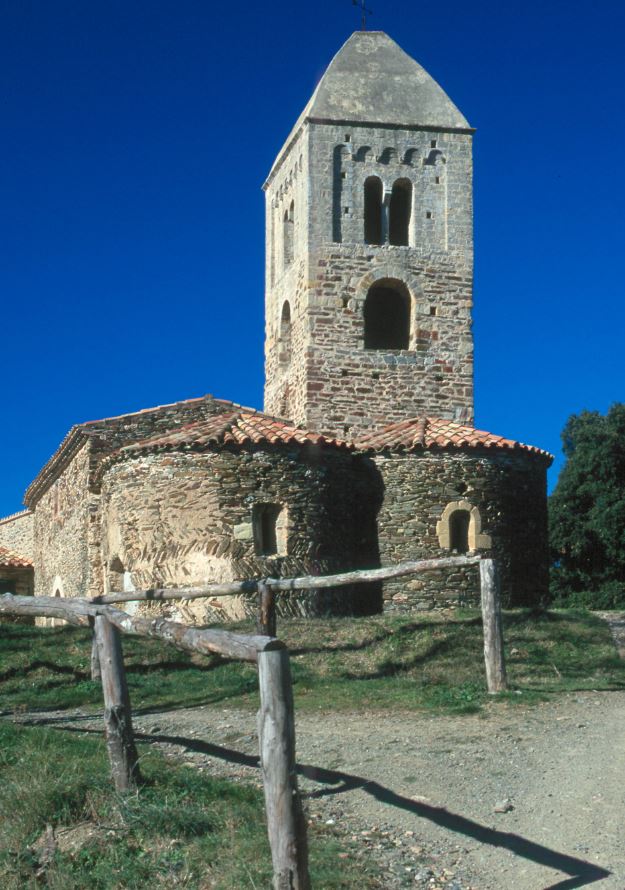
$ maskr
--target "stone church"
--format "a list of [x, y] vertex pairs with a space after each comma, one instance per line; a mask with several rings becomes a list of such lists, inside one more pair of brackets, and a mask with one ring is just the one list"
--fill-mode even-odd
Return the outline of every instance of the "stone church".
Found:
[[[356, 32], [340, 48], [286, 140], [266, 180], [265, 412], [209, 396], [75, 425], [26, 491], [24, 511], [0, 521], [0, 589], [43, 595], [82, 596], [157, 586], [182, 587], [236, 579], [328, 573], [465, 552], [491, 555], [500, 562], [504, 602], [509, 605], [536, 603], [547, 594], [546, 470], [552, 458], [545, 451], [473, 428], [473, 347], [471, 310], [473, 294], [472, 127], [438, 84], [384, 32]], [[279, 602], [283, 612], [302, 614], [443, 608], [474, 603], [478, 594], [477, 571], [473, 567], [388, 582], [380, 588], [298, 593]], [[243, 616], [254, 607], [244, 596], [157, 607], [174, 617], [201, 622]]]

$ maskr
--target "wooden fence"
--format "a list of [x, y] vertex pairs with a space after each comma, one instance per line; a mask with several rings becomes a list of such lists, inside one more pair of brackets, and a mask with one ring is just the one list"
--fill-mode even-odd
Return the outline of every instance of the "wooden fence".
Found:
[[96, 605], [84, 599], [51, 597], [21, 597], [5, 594], [0, 597], [0, 614], [62, 619], [74, 625], [92, 625], [94, 632], [94, 650], [92, 654], [92, 673], [99, 673], [103, 689], [105, 734], [113, 780], [117, 790], [123, 792], [134, 788], [142, 782], [133, 731], [131, 708], [124, 667], [120, 632], [158, 638], [187, 651], [220, 655], [228, 658], [254, 662], [258, 665], [260, 697], [259, 726], [259, 747], [275, 890], [310, 890], [306, 826], [297, 783], [295, 759], [295, 729], [289, 653], [283, 642], [269, 636], [236, 634], [225, 631], [190, 627], [160, 618], [136, 617], [106, 605]]
[[[285, 591], [318, 589], [373, 582], [440, 569], [479, 565], [487, 689], [492, 695], [507, 689], [503, 644], [501, 610], [497, 567], [494, 560], [460, 556], [447, 558], [405, 562], [395, 566], [323, 576], [304, 576], [290, 579], [272, 578], [192, 588], [139, 590], [128, 593], [116, 593], [88, 600], [77, 598], [0, 596], [0, 614], [53, 618], [93, 628], [92, 676], [101, 679], [103, 689], [105, 734], [115, 789], [126, 792], [142, 782], [133, 733], [131, 707], [125, 674], [120, 632], [162, 639], [184, 650], [253, 662], [258, 665], [260, 700], [258, 720], [260, 760], [263, 778], [268, 831], [272, 857], [274, 890], [310, 890], [306, 825], [296, 778], [294, 709], [289, 654], [284, 644], [276, 638], [276, 596]], [[254, 592], [258, 598], [258, 635], [243, 635], [221, 630], [196, 628], [164, 619], [129, 615], [110, 604], [132, 601], [186, 600], [202, 597], [229, 596]]]
[[301, 576], [293, 578], [269, 578], [258, 580], [248, 580], [186, 588], [156, 588], [114, 593], [94, 598], [92, 602], [98, 604], [109, 604], [133, 601], [158, 601], [224, 597], [246, 594], [257, 594], [257, 631], [264, 635], [275, 636], [277, 630], [276, 595], [299, 590], [315, 590], [382, 581], [447, 568], [460, 568], [479, 564], [482, 615], [484, 626], [484, 652], [488, 692], [494, 694], [507, 689], [503, 644], [499, 582], [499, 575], [495, 561], [478, 557], [457, 556], [404, 562], [392, 566], [320, 576]]

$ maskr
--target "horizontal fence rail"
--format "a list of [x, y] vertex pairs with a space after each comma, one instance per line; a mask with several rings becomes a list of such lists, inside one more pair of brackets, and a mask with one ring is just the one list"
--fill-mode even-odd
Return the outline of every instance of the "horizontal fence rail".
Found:
[[[306, 825], [296, 780], [294, 711], [289, 654], [285, 644], [275, 638], [276, 619], [275, 596], [280, 593], [371, 583], [443, 569], [479, 565], [481, 600], [484, 635], [484, 654], [488, 692], [494, 694], [507, 690], [504, 653], [499, 575], [495, 561], [471, 555], [403, 562], [394, 566], [350, 571], [332, 575], [258, 579], [188, 588], [161, 588], [103, 595], [92, 599], [0, 595], [0, 614], [62, 619], [72, 624], [93, 627], [92, 677], [101, 680], [103, 686], [105, 731], [112, 773], [117, 791], [127, 791], [142, 782], [132, 728], [132, 718], [121, 645], [121, 633], [160, 639], [184, 650], [257, 663], [259, 672], [260, 708], [258, 721], [260, 757], [273, 868], [273, 890], [310, 890]], [[185, 600], [256, 593], [258, 601], [258, 635], [237, 634], [228, 631], [193, 627], [166, 619], [130, 615], [110, 604], [137, 601]]]
[[15, 596], [11, 594], [2, 594], [0, 598], [0, 615], [5, 614], [62, 619], [72, 624], [83, 626], [90, 625], [97, 615], [105, 616], [118, 630], [131, 635], [159, 638], [181, 649], [206, 655], [217, 654], [225, 657], [255, 662], [259, 652], [285, 648], [284, 642], [267, 636], [238, 634], [223, 630], [196, 628], [162, 618], [151, 618], [129, 615], [124, 611], [77, 598]]
[[145, 600], [156, 601], [221, 597], [257, 593], [261, 584], [265, 584], [278, 593], [299, 590], [314, 590], [360, 583], [368, 583], [392, 579], [420, 572], [433, 571], [443, 568], [457, 568], [479, 564], [482, 558], [458, 556], [445, 558], [403, 562], [393, 566], [360, 570], [321, 576], [301, 576], [293, 578], [269, 578], [261, 580], [248, 580], [196, 587], [180, 588], [154, 588], [129, 592], [117, 592], [96, 597], [91, 600], [94, 604], [106, 604]]
[[112, 777], [117, 792], [134, 790], [142, 781], [133, 730], [131, 706], [122, 652], [121, 633], [158, 638], [185, 650], [257, 663], [259, 674], [260, 708], [258, 721], [260, 765], [262, 770], [268, 833], [272, 857], [274, 890], [310, 890], [307, 831], [295, 770], [295, 724], [289, 652], [283, 642], [269, 636], [236, 634], [223, 630], [194, 628], [164, 619], [131, 616], [120, 610], [78, 598], [44, 597], [25, 597], [6, 594], [0, 596], [0, 614], [62, 619], [74, 625], [93, 626], [92, 675], [101, 680], [103, 690], [105, 735]]

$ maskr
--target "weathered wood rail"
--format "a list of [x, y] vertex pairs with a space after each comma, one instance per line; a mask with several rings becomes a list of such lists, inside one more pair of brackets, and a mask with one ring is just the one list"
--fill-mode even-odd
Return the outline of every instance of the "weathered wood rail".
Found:
[[[252, 580], [188, 588], [162, 588], [110, 594], [89, 600], [76, 598], [0, 596], [0, 614], [63, 619], [71, 624], [94, 627], [94, 641], [91, 657], [92, 676], [102, 681], [106, 740], [115, 788], [122, 792], [137, 786], [142, 781], [132, 727], [132, 718], [121, 645], [121, 633], [159, 638], [183, 650], [258, 663], [260, 704], [258, 719], [260, 759], [263, 777], [268, 830], [272, 856], [274, 890], [310, 890], [306, 824], [296, 779], [294, 710], [289, 655], [284, 643], [276, 638], [276, 595], [287, 591], [308, 590], [376, 582], [440, 569], [479, 565], [486, 677], [488, 693], [496, 694], [507, 689], [498, 570], [493, 559], [461, 556], [405, 562], [394, 566], [329, 575]], [[162, 618], [131, 616], [111, 604], [135, 601], [184, 600], [256, 593], [258, 598], [258, 635], [237, 634], [226, 631], [192, 627]]]
[[187, 600], [253, 594], [258, 595], [257, 630], [262, 634], [275, 637], [277, 624], [276, 595], [297, 590], [316, 590], [358, 584], [371, 583], [448, 568], [460, 568], [479, 564], [482, 615], [484, 628], [484, 654], [488, 692], [494, 694], [507, 690], [503, 642], [499, 581], [499, 575], [494, 560], [473, 556], [457, 556], [404, 562], [392, 566], [346, 572], [321, 576], [302, 576], [291, 578], [269, 578], [185, 588], [156, 588], [115, 593], [94, 598], [91, 602], [95, 604], [106, 604], [141, 601]]
[[259, 717], [259, 749], [264, 788], [268, 830], [274, 873], [274, 890], [310, 890], [306, 827], [295, 771], [295, 724], [289, 654], [283, 642], [269, 636], [236, 634], [226, 631], [196, 628], [159, 618], [152, 619], [129, 615], [123, 611], [77, 598], [43, 597], [23, 597], [7, 594], [0, 596], [0, 614], [63, 619], [73, 625], [93, 626], [95, 645], [91, 655], [93, 675], [95, 663], [103, 687], [105, 735], [115, 789], [123, 793], [141, 784], [140, 767], [133, 732], [131, 707], [124, 667], [120, 632], [159, 638], [187, 651], [211, 654], [257, 663], [259, 674], [260, 706]]

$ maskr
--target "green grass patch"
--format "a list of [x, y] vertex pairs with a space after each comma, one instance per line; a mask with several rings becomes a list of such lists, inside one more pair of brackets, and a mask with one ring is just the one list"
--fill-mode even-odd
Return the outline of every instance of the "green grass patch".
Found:
[[[291, 648], [296, 708], [337, 710], [402, 708], [467, 713], [478, 711], [487, 700], [484, 675], [481, 618], [476, 612], [464, 611], [447, 618], [439, 615], [378, 616], [352, 619], [280, 620], [279, 634]], [[503, 615], [509, 678], [513, 691], [509, 700], [524, 701], [572, 690], [625, 688], [625, 663], [618, 658], [606, 623], [582, 610], [534, 612], [516, 609]], [[101, 706], [101, 687], [89, 679], [90, 632], [69, 627], [42, 628], [0, 624], [0, 691], [3, 709], [87, 707]], [[258, 706], [256, 671], [253, 665], [185, 654], [158, 641], [124, 637], [124, 652], [133, 709], [137, 712], [207, 704], [252, 707]], [[253, 631], [252, 624], [227, 625], [239, 631]]]
[[[112, 791], [104, 745], [100, 741], [40, 727], [20, 727], [4, 721], [0, 725], [0, 886], [5, 890], [24, 890], [44, 886], [58, 890], [111, 890], [115, 888], [176, 887], [203, 890], [240, 890], [269, 887], [271, 880], [271, 860], [265, 830], [262, 794], [256, 788], [214, 779], [192, 768], [174, 765], [146, 747], [141, 748], [141, 767], [147, 782], [138, 793], [121, 796]], [[317, 888], [382, 888], [372, 862], [356, 856], [350, 843], [320, 827], [311, 836], [311, 875]], [[48, 825], [55, 830], [56, 844], [47, 848], [43, 840]]]

